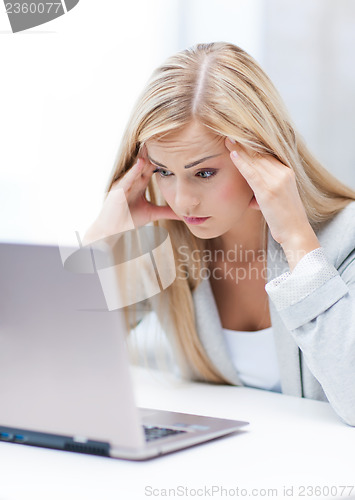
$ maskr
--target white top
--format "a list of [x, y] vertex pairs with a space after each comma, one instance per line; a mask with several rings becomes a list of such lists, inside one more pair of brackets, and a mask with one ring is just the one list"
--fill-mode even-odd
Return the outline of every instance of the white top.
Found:
[[223, 329], [223, 333], [226, 341], [227, 347], [234, 365], [240, 378], [244, 385], [276, 392], [281, 392], [280, 376], [276, 352], [272, 327], [257, 331], [238, 331]]

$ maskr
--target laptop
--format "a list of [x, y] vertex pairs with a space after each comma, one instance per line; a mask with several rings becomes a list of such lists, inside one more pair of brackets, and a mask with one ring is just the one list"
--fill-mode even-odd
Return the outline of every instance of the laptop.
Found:
[[[75, 249], [48, 245], [0, 243], [0, 441], [64, 450], [123, 459], [142, 460], [168, 453], [236, 432], [249, 422], [223, 419], [136, 407], [126, 344], [127, 329], [121, 309], [109, 310], [95, 264], [95, 260], [113, 259], [108, 248], [95, 249], [88, 247], [80, 249], [80, 261], [75, 272], [63, 263], [63, 255], [75, 256]], [[88, 273], [88, 263], [94, 268]]]

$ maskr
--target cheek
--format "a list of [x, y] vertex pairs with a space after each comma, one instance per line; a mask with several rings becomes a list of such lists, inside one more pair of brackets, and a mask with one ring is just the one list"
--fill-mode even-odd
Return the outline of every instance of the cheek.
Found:
[[225, 185], [224, 187], [220, 189], [218, 194], [221, 199], [228, 199], [235, 198], [235, 197], [238, 193], [234, 186], [229, 185]]
[[243, 177], [239, 177], [235, 179], [234, 178], [233, 182], [225, 183], [219, 191], [219, 198], [222, 200], [234, 201], [238, 204], [242, 203], [250, 198], [253, 194], [252, 190]]

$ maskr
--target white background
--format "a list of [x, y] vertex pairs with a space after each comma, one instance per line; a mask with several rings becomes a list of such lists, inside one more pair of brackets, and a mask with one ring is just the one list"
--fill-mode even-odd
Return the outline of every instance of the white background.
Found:
[[[81, 0], [78, 5], [64, 16], [30, 30], [13, 34], [2, 3], [0, 7], [0, 43], [1, 65], [0, 96], [0, 240], [29, 241], [56, 243], [58, 238], [70, 241], [75, 231], [84, 232], [99, 210], [125, 125], [132, 107], [152, 71], [168, 56], [195, 43], [222, 40], [233, 42], [250, 52], [270, 74], [285, 100], [298, 127], [311, 148], [338, 177], [355, 187], [354, 162], [354, 116], [350, 111], [354, 108], [353, 31], [355, 34], [354, 9], [347, 0], [309, 2], [305, 0], [205, 0], [132, 0], [128, 2]], [[339, 56], [319, 50], [323, 43], [339, 49]], [[332, 85], [339, 85], [333, 94], [328, 77], [333, 74]], [[331, 24], [332, 30], [323, 29], [324, 20]], [[335, 76], [329, 61], [337, 65]], [[326, 87], [325, 99], [318, 98]], [[338, 143], [333, 145], [332, 139], [336, 135]]]

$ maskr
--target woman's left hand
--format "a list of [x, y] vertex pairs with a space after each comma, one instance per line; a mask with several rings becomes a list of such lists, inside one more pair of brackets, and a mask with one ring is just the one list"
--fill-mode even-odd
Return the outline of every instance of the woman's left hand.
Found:
[[308, 220], [305, 209], [299, 195], [293, 170], [271, 156], [251, 155], [247, 153], [245, 149], [238, 145], [233, 143], [227, 138], [225, 144], [230, 152], [230, 156], [233, 162], [248, 183], [254, 194], [250, 207], [261, 211], [273, 237], [280, 244], [284, 250], [292, 270], [303, 255], [321, 246]]

